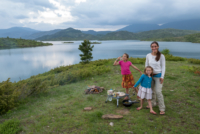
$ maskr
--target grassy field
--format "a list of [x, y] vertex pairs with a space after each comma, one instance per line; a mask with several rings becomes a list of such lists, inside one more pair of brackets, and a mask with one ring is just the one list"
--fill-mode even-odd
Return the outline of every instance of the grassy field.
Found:
[[[135, 104], [128, 108], [124, 107], [121, 102], [121, 98], [118, 109], [116, 106], [116, 100], [106, 103], [105, 102], [107, 95], [107, 91], [105, 91], [99, 94], [92, 94], [88, 95], [84, 94], [84, 91], [88, 85], [95, 85], [103, 87], [107, 90], [112, 88], [118, 91], [125, 91], [121, 86], [121, 81], [120, 66], [112, 66], [113, 59], [110, 61], [111, 72], [93, 76], [77, 82], [49, 89], [47, 93], [43, 93], [39, 95], [26, 98], [25, 103], [10, 111], [0, 117], [0, 123], [10, 120], [16, 119], [16, 120], [20, 121], [20, 131], [17, 133], [24, 134], [81, 134], [79, 133], [88, 134], [122, 134], [126, 133], [143, 134], [180, 134], [184, 133], [193, 134], [200, 133], [200, 83], [199, 85], [200, 76], [188, 71], [183, 67], [188, 66], [195, 66], [200, 67], [200, 65], [191, 64], [186, 61], [167, 61], [166, 66], [167, 69], [164, 81], [163, 92], [166, 108], [166, 115], [153, 115], [149, 113], [149, 110], [145, 109], [138, 111], [136, 109], [140, 104]], [[100, 118], [105, 114], [119, 114], [118, 111], [126, 109], [130, 112], [124, 115], [123, 119], [117, 120], [107, 120]], [[131, 69], [136, 82], [139, 79], [140, 75], [136, 70]], [[83, 108], [89, 106], [93, 107], [93, 111], [84, 111]], [[140, 70], [144, 69], [144, 64], [135, 64]], [[153, 109], [159, 114], [158, 106]], [[114, 123], [114, 127], [109, 125], [110, 121]], [[131, 99], [135, 100], [137, 96], [132, 96]], [[146, 101], [144, 106], [146, 106]]]

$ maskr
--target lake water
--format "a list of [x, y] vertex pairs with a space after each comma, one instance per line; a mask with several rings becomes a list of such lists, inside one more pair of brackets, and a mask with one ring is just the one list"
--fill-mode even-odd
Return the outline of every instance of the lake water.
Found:
[[[28, 48], [4, 49], [0, 50], [0, 64], [1, 62], [0, 68], [1, 72], [0, 73], [0, 82], [6, 80], [10, 77], [12, 82], [17, 81], [28, 78], [33, 75], [37, 75], [37, 74], [46, 72], [52, 69], [63, 65], [67, 65], [79, 63], [80, 59], [79, 55], [81, 52], [78, 48], [82, 41], [76, 41], [72, 44], [64, 44], [63, 41], [50, 41], [55, 45], [51, 46], [36, 47]], [[147, 41], [128, 40], [126, 41], [102, 41], [101, 40], [102, 44], [94, 44], [93, 52], [93, 60], [102, 59], [112, 58], [116, 58], [120, 56], [124, 53], [128, 53], [132, 57], [145, 57], [147, 53], [151, 52], [150, 46], [151, 42]], [[160, 46], [160, 51], [167, 48], [173, 55], [183, 57], [200, 59], [200, 43], [178, 42], [159, 42]]]

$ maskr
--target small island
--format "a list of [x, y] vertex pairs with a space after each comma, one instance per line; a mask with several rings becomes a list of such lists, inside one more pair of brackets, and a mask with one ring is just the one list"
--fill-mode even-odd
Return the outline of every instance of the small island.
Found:
[[101, 42], [91, 42], [91, 44], [101, 44]]
[[73, 42], [62, 42], [65, 43], [75, 43]]
[[45, 43], [33, 40], [29, 40], [23, 39], [19, 38], [21, 39], [10, 38], [8, 37], [6, 38], [0, 38], [0, 48], [10, 48], [25, 47], [34, 47], [41, 46], [45, 46], [54, 45], [51, 43]]

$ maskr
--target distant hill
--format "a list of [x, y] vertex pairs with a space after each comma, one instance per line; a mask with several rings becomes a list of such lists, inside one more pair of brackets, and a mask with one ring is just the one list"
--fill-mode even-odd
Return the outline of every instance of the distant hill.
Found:
[[149, 41], [154, 41], [152, 40], [161, 41], [172, 41], [185, 42], [200, 43], [200, 33], [194, 33], [196, 34], [192, 34], [178, 37], [174, 37], [162, 38], [158, 38], [144, 39], [142, 40]]
[[167, 23], [161, 26], [162, 29], [167, 28], [181, 29], [184, 30], [195, 30], [200, 31], [200, 19], [197, 19], [193, 20], [189, 20], [179, 21]]
[[106, 35], [92, 35], [83, 33], [79, 30], [78, 30], [71, 28], [67, 28], [69, 29], [62, 30], [56, 33], [51, 35], [47, 35], [37, 38], [37, 40], [44, 40], [49, 41], [58, 40], [62, 41], [73, 40], [82, 40], [86, 39], [91, 40], [138, 40], [145, 39], [160, 38], [177, 37], [187, 35], [189, 34], [200, 33], [200, 31], [185, 30], [171, 29], [163, 29], [146, 31], [144, 32], [134, 33], [126, 31], [119, 31], [107, 33]]
[[155, 24], [140, 23], [139, 24], [138, 23], [130, 25], [116, 31], [126, 31], [135, 33], [140, 32], [146, 31], [153, 30], [161, 29], [159, 25]]
[[157, 38], [162, 38], [173, 37], [177, 37], [187, 35], [196, 33], [200, 33], [200, 31], [188, 30], [171, 29], [159, 29], [157, 30], [153, 30], [142, 32], [136, 33], [136, 38], [138, 39], [142, 39]]
[[164, 24], [160, 26], [156, 24], [141, 23], [137, 24], [138, 23], [130, 25], [116, 31], [124, 31], [135, 32], [133, 33], [138, 32], [153, 30], [162, 29], [170, 28], [184, 30], [195, 30], [200, 31], [200, 19], [195, 19], [197, 20], [186, 20], [171, 22]]
[[31, 28], [21, 27], [11, 27], [13, 28], [5, 29], [0, 29], [0, 37], [7, 37], [7, 36], [11, 38], [20, 38], [21, 37], [22, 38], [29, 35], [33, 34], [40, 31], [32, 29]]
[[27, 36], [25, 36], [22, 38], [29, 39], [34, 39], [47, 35], [51, 35], [56, 33], [62, 30], [63, 29], [54, 29], [56, 30], [45, 31], [37, 32]]
[[185, 30], [171, 29], [161, 29], [157, 30], [152, 30], [143, 32], [135, 33], [124, 31], [120, 31], [109, 33], [102, 37], [101, 39], [104, 40], [130, 40], [128, 39], [137, 40], [153, 38], [162, 38], [173, 37], [177, 37], [187, 35], [189, 34], [200, 33], [200, 31]]
[[60, 40], [58, 41], [74, 40], [82, 40], [86, 39], [90, 40], [93, 39], [97, 39], [97, 37], [93, 35], [83, 33], [79, 30], [78, 30], [71, 28], [67, 28], [69, 29], [65, 29], [55, 33], [56, 34], [41, 36], [43, 37], [36, 38], [36, 40], [41, 40], [46, 41], [44, 40], [53, 41]]
[[87, 31], [81, 31], [82, 33], [94, 35], [107, 35], [105, 34], [109, 33], [113, 31], [99, 31], [89, 30]]
[[137, 34], [135, 33], [130, 32], [126, 31], [115, 31], [117, 32], [112, 32], [105, 35], [98, 39], [103, 40], [128, 40], [133, 39], [131, 40], [137, 39]]

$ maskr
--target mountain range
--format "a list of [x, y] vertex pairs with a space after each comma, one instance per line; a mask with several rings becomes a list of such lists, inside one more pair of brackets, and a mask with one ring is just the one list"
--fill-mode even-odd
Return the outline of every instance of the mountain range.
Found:
[[188, 30], [169, 29], [161, 29], [148, 31], [136, 33], [134, 33], [126, 31], [117, 31], [108, 33], [105, 35], [99, 35], [101, 34], [95, 35], [87, 34], [83, 33], [79, 30], [71, 28], [67, 28], [69, 29], [62, 30], [56, 33], [51, 35], [47, 35], [37, 38], [36, 39], [36, 40], [47, 41], [58, 41], [77, 40], [85, 40], [83, 39], [92, 40], [136, 40], [147, 39], [158, 38], [162, 38], [177, 37], [187, 35], [189, 34], [200, 33], [200, 31]]
[[5, 29], [0, 29], [0, 37], [8, 37], [6, 36], [13, 38], [20, 38], [20, 37], [22, 38], [28, 36], [26, 35], [30, 35], [40, 32], [40, 31], [29, 28], [23, 27], [11, 27], [13, 28]]
[[179, 21], [171, 22], [160, 25], [160, 26], [156, 24], [140, 23], [138, 25], [138, 23], [130, 25], [116, 31], [124, 31], [135, 32], [133, 33], [138, 32], [153, 30], [162, 29], [170, 28], [174, 29], [189, 30], [195, 30], [200, 31], [200, 19], [195, 19], [197, 20], [189, 20]]
[[[0, 29], [0, 37], [4, 37], [17, 38], [29, 39], [46, 40], [59, 40], [88, 39], [131, 39], [150, 38], [154, 38], [153, 36], [155, 35], [160, 36], [155, 38], [166, 37], [170, 37], [174, 36], [175, 37], [188, 34], [197, 33], [200, 29], [200, 20], [186, 20], [184, 21], [180, 21], [172, 22], [161, 25], [160, 26], [156, 24], [143, 23], [137, 24], [139, 23], [132, 24], [121, 29], [114, 31], [100, 31], [88, 30], [90, 31], [71, 30], [74, 28], [62, 29], [58, 29], [47, 31], [40, 31], [29, 28], [23, 27], [15, 27], [7, 29]], [[155, 31], [154, 32], [152, 36], [152, 30], [157, 30]], [[178, 30], [182, 30], [183, 31], [178, 31]], [[195, 30], [196, 31], [191, 31], [191, 30]], [[143, 37], [140, 36], [143, 35]], [[158, 33], [160, 34], [155, 34]]]

